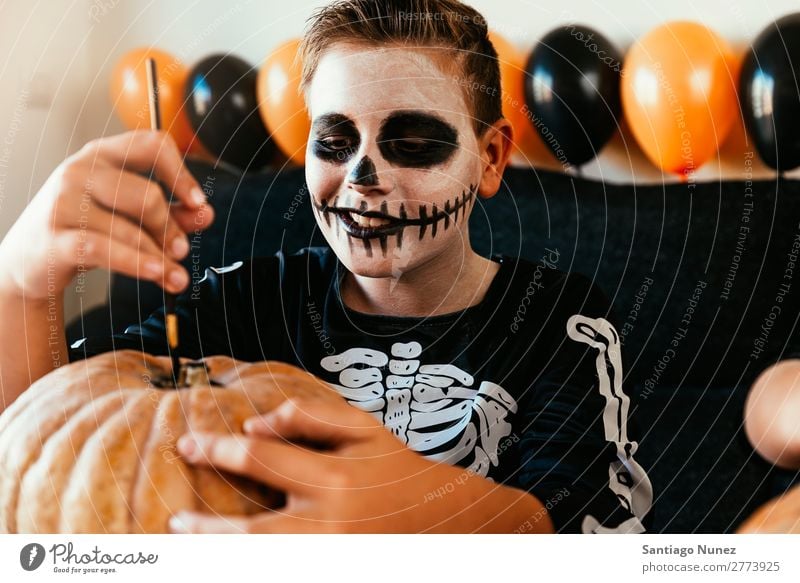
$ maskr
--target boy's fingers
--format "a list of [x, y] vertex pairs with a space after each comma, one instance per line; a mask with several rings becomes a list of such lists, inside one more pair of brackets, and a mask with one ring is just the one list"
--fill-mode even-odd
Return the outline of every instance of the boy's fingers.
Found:
[[250, 517], [228, 516], [207, 514], [182, 510], [169, 519], [169, 528], [172, 533], [179, 534], [233, 534], [256, 533], [262, 534], [273, 533], [308, 533], [319, 532], [319, 521], [305, 520], [288, 515], [281, 511], [269, 511]]
[[153, 239], [150, 234], [128, 218], [121, 214], [115, 214], [101, 207], [92, 207], [88, 216], [89, 223], [93, 230], [105, 235], [125, 245], [137, 249], [138, 253], [154, 257], [161, 257], [165, 254], [162, 246]]
[[229, 516], [218, 516], [186, 511], [176, 513], [169, 521], [169, 531], [178, 534], [241, 534], [245, 533], [272, 534], [318, 533], [330, 530], [329, 523], [318, 520], [312, 520], [289, 514], [285, 509], [262, 512], [251, 517]]
[[244, 534], [250, 532], [250, 518], [235, 516], [226, 516], [185, 511], [177, 513], [171, 517], [168, 524], [171, 532], [177, 534]]
[[179, 293], [189, 284], [189, 277], [184, 268], [168, 260], [165, 266], [163, 257], [146, 254], [131, 246], [96, 231], [77, 229], [67, 229], [57, 234], [54, 241], [54, 250], [58, 255], [56, 259], [59, 264], [88, 269], [99, 267], [134, 278], [150, 280], [165, 288], [172, 293]]
[[303, 441], [336, 445], [369, 438], [382, 427], [375, 418], [343, 401], [315, 399], [289, 399], [271, 412], [265, 415], [246, 420], [244, 426], [246, 432], [268, 437], [278, 437], [291, 441]]
[[179, 259], [187, 255], [189, 247], [187, 236], [176, 220], [171, 216], [170, 207], [166, 200], [162, 189], [157, 183], [132, 173], [109, 168], [96, 170], [88, 188], [93, 199], [114, 214], [121, 214], [131, 219], [132, 223], [140, 225], [171, 257]]
[[111, 237], [129, 245], [138, 247], [139, 251], [155, 256], [163, 255], [163, 250], [147, 232], [142, 230], [140, 226], [135, 224], [122, 213], [114, 213], [102, 206], [93, 204], [87, 205], [80, 205], [74, 204], [57, 213], [57, 222], [54, 223], [53, 228], [68, 230], [74, 229], [86, 231], [92, 230]]
[[89, 142], [84, 148], [83, 155], [100, 158], [118, 167], [145, 173], [153, 170], [157, 179], [173, 192], [179, 201], [189, 208], [197, 209], [206, 199], [202, 189], [183, 163], [183, 157], [171, 136], [165, 132], [152, 130], [135, 130], [121, 134], [102, 138]]
[[213, 223], [215, 216], [214, 208], [209, 204], [205, 203], [198, 209], [188, 209], [179, 205], [171, 206], [170, 211], [171, 215], [182, 230], [191, 236], [194, 232], [203, 230], [209, 227]]
[[326, 460], [322, 455], [315, 454], [301, 446], [241, 436], [209, 433], [184, 434], [178, 441], [178, 450], [187, 461], [197, 465], [212, 466], [218, 469], [246, 476], [285, 492], [303, 492], [325, 485], [321, 482], [326, 474]]

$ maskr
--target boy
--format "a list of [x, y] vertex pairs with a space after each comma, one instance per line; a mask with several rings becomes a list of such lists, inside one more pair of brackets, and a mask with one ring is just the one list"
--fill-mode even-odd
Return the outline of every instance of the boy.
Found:
[[[482, 16], [456, 0], [351, 0], [335, 2], [314, 14], [303, 43], [303, 88], [312, 122], [307, 151], [306, 178], [316, 221], [331, 248], [308, 248], [293, 256], [278, 255], [207, 270], [199, 297], [179, 303], [181, 346], [185, 357], [225, 353], [244, 360], [284, 360], [301, 366], [333, 385], [349, 403], [335, 406], [312, 402], [288, 403], [270, 416], [247, 423], [243, 437], [199, 435], [180, 439], [180, 451], [189, 461], [251, 476], [287, 492], [285, 508], [251, 519], [183, 514], [174, 518], [172, 529], [183, 532], [253, 531], [488, 532], [641, 532], [653, 495], [647, 476], [633, 458], [637, 446], [626, 433], [628, 399], [621, 390], [619, 337], [606, 318], [609, 303], [587, 279], [555, 270], [556, 250], [541, 265], [510, 257], [482, 258], [470, 248], [467, 218], [479, 199], [498, 192], [514, 135], [502, 115], [500, 91], [471, 91], [469, 87], [500, 87], [498, 64]], [[186, 205], [173, 219], [158, 210], [145, 230], [144, 260], [109, 245], [107, 267], [163, 282], [167, 289], [184, 289], [186, 280], [170, 281], [152, 257], [199, 212], [189, 195], [195, 185], [178, 164], [167, 161], [156, 167]], [[166, 354], [163, 311], [112, 340], [90, 339], [75, 344], [69, 358], [80, 358], [117, 347]], [[24, 277], [5, 277], [8, 297], [33, 293], [41, 313], [45, 273]], [[102, 141], [89, 149], [120, 165], [122, 139], [119, 144]], [[19, 329], [44, 337], [29, 318]], [[165, 269], [187, 252], [178, 244]], [[33, 370], [46, 373], [46, 358], [39, 358]], [[95, 194], [108, 209], [108, 192]], [[97, 221], [106, 226], [110, 219], [98, 212]], [[42, 257], [27, 255], [29, 267]], [[291, 442], [317, 443], [323, 450]]]

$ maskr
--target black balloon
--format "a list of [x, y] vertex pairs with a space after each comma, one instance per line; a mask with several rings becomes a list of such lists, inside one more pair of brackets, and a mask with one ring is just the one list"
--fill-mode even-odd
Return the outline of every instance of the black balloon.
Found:
[[571, 25], [553, 30], [541, 39], [529, 57], [526, 68], [525, 94], [527, 107], [533, 114], [532, 123], [544, 142], [558, 159], [574, 166], [579, 166], [595, 157], [617, 128], [621, 110], [620, 91], [622, 57], [615, 47], [600, 33], [588, 27]]
[[186, 87], [186, 101], [189, 120], [199, 139], [208, 150], [222, 160], [243, 169], [260, 168], [270, 162], [276, 151], [260, 116], [256, 93], [257, 72], [246, 61], [231, 55], [220, 54], [207, 57], [194, 66], [189, 75]]
[[786, 16], [774, 22], [761, 32], [746, 55], [741, 70], [739, 81], [739, 91], [742, 110], [747, 130], [761, 159], [769, 166], [780, 171], [785, 171], [800, 166], [800, 74], [800, 13]]

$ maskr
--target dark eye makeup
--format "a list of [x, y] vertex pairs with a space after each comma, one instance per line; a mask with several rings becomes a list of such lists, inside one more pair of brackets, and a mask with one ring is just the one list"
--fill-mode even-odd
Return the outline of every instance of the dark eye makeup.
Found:
[[431, 114], [411, 111], [400, 111], [392, 114], [382, 123], [378, 138], [378, 144], [382, 154], [386, 160], [395, 165], [416, 168], [427, 168], [445, 163], [452, 157], [458, 148], [458, 131], [451, 125], [437, 116]]
[[340, 114], [325, 114], [316, 119], [312, 127], [312, 133], [315, 137], [312, 142], [312, 153], [319, 159], [338, 164], [344, 164], [354, 155], [358, 148], [360, 139], [355, 124], [347, 116]]
[[[428, 168], [443, 164], [452, 158], [459, 146], [457, 129], [436, 115], [424, 112], [410, 111], [398, 111], [389, 115], [383, 122], [379, 131], [377, 142], [382, 155], [391, 165], [413, 168]], [[322, 160], [338, 164], [347, 163], [356, 153], [360, 144], [360, 135], [353, 121], [343, 114], [333, 113], [323, 115], [316, 119], [312, 127], [312, 154]]]

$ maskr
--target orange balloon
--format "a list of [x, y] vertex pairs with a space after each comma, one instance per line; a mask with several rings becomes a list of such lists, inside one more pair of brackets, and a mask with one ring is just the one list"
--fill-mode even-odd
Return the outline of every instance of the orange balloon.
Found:
[[155, 58], [162, 128], [172, 136], [183, 153], [190, 152], [207, 156], [207, 153], [195, 136], [184, 110], [184, 86], [189, 70], [175, 57], [166, 52], [153, 48], [139, 48], [128, 52], [117, 62], [111, 74], [110, 95], [115, 111], [127, 129], [141, 129], [150, 128], [150, 118], [146, 66], [146, 59], [150, 57]]
[[626, 57], [623, 70], [621, 95], [624, 113], [632, 132], [648, 158], [665, 171], [681, 175], [685, 179], [703, 164], [715, 155], [728, 134], [738, 114], [738, 104], [735, 85], [736, 57], [727, 42], [709, 28], [695, 22], [672, 22], [654, 29], [635, 43]]
[[300, 165], [305, 164], [305, 150], [311, 126], [303, 97], [298, 93], [301, 78], [302, 66], [297, 56], [300, 40], [295, 39], [284, 43], [274, 50], [266, 59], [258, 74], [257, 83], [257, 96], [261, 117], [271, 134], [272, 138], [284, 154], [292, 161]]
[[515, 149], [531, 162], [555, 161], [555, 159], [535, 130], [528, 115], [524, 92], [525, 72], [525, 58], [522, 52], [496, 32], [491, 31], [489, 37], [498, 55], [501, 78], [502, 103], [503, 115], [513, 126], [515, 135]]

